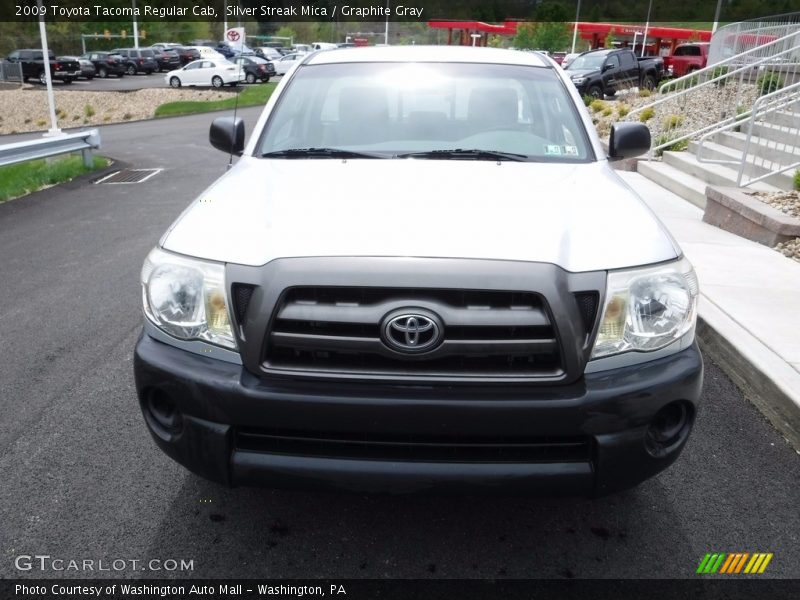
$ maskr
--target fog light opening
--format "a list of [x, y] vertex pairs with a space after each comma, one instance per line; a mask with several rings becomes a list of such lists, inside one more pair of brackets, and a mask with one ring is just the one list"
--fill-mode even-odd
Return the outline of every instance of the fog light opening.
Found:
[[648, 428], [645, 438], [645, 444], [649, 453], [656, 457], [664, 456], [679, 446], [688, 437], [692, 422], [692, 408], [690, 404], [684, 401], [677, 401], [669, 404], [664, 407], [655, 415]]
[[167, 394], [160, 390], [152, 390], [148, 395], [147, 407], [151, 417], [157, 424], [169, 433], [178, 433], [182, 427], [182, 416], [175, 403]]

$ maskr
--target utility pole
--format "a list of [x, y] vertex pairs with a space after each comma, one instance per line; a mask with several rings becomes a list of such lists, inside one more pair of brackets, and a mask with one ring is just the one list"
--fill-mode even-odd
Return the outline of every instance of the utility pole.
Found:
[[138, 26], [137, 20], [135, 15], [136, 13], [136, 0], [132, 0], [133, 14], [134, 12], [133, 21], [134, 46], [138, 51], [139, 47]]
[[43, 56], [43, 63], [46, 80], [46, 84], [49, 114], [51, 122], [51, 127], [45, 135], [50, 137], [63, 135], [57, 124], [50, 66], [49, 54], [43, 8], [42, 7], [42, 0], [37, 0], [37, 4], [39, 11], [39, 27]]
[[385, 31], [384, 35], [385, 39], [385, 45], [389, 46], [388, 45], [389, 27], [389, 17], [390, 11], [389, 0], [387, 0], [386, 16], [385, 27]]
[[642, 48], [640, 56], [644, 57], [645, 53], [646, 43], [649, 26], [650, 19], [652, 6], [652, 0], [650, 0], [648, 7], [647, 19], [646, 22], [642, 44]]
[[715, 33], [718, 27], [721, 12], [722, 0], [718, 0], [718, 1], [715, 13], [714, 20], [712, 27], [712, 36], [714, 32]]
[[573, 37], [572, 42], [571, 53], [575, 53], [577, 38], [578, 28], [578, 24], [580, 12], [581, 0], [578, 0], [575, 21], [573, 29]]

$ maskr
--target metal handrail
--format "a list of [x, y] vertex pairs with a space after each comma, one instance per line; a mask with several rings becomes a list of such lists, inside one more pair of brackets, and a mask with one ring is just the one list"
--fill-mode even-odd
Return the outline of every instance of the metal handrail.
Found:
[[[800, 81], [794, 84], [762, 96], [757, 99], [750, 110], [731, 119], [726, 124], [704, 134], [698, 141], [696, 156], [698, 161], [711, 164], [734, 164], [739, 165], [737, 172], [737, 186], [744, 187], [782, 173], [796, 167], [800, 166], [800, 160], [775, 170], [770, 171], [750, 180], [743, 185], [744, 170], [747, 164], [753, 137], [752, 131], [757, 117], [762, 118], [767, 115], [781, 110], [789, 106], [797, 103], [800, 99], [794, 92], [800, 92]], [[710, 159], [703, 156], [706, 141], [711, 137], [721, 132], [743, 126], [748, 121], [748, 131], [742, 153], [741, 159]]]
[[28, 161], [40, 159], [73, 152], [81, 152], [84, 165], [88, 167], [92, 166], [92, 149], [100, 149], [101, 141], [99, 131], [95, 129], [85, 131], [13, 143], [0, 146], [0, 166], [10, 165]]
[[[734, 71], [728, 72], [693, 86], [688, 87], [633, 110], [628, 113], [629, 117], [639, 113], [646, 109], [651, 108], [684, 95], [708, 85], [717, 83], [743, 71], [750, 70], [754, 67], [766, 62], [771, 61], [784, 54], [795, 52], [797, 48], [791, 47], [773, 55], [762, 58], [739, 68]], [[688, 82], [694, 78], [698, 78], [708, 72], [712, 73], [729, 63], [733, 62], [758, 51], [763, 51], [769, 46], [785, 42], [794, 37], [800, 37], [800, 30], [792, 33], [724, 60], [720, 62], [692, 72], [677, 79], [662, 84], [659, 88], [659, 93], [664, 93], [664, 89], [670, 87], [679, 87], [680, 83]]]

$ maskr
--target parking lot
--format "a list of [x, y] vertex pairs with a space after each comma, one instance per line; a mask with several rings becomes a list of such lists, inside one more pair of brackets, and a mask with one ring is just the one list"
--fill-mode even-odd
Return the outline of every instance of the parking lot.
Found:
[[[796, 577], [800, 556], [800, 463], [795, 452], [713, 363], [707, 360], [704, 395], [695, 431], [681, 457], [669, 470], [633, 490], [598, 500], [518, 497], [391, 497], [222, 488], [185, 471], [160, 452], [149, 437], [139, 411], [132, 376], [132, 352], [142, 324], [138, 276], [142, 260], [172, 220], [226, 168], [227, 157], [207, 145], [209, 115], [101, 127], [104, 154], [132, 167], [164, 169], [141, 185], [95, 185], [85, 179], [0, 206], [0, 276], [15, 285], [0, 288], [4, 383], [0, 411], [13, 417], [0, 420], [0, 466], [4, 482], [0, 492], [0, 577], [85, 576], [81, 573], [17, 571], [15, 556], [41, 554], [66, 559], [192, 559], [193, 571], [168, 573], [172, 577], [354, 577], [461, 578], [691, 577], [704, 553], [718, 551], [773, 552], [774, 557], [764, 577]], [[162, 76], [124, 77], [120, 84], [163, 83]], [[239, 113], [252, 126], [260, 111], [246, 108]], [[72, 86], [102, 86], [117, 80], [97, 80]]]
[[[54, 82], [53, 89], [59, 91], [132, 91], [151, 88], [169, 88], [164, 78], [167, 72], [160, 73], [129, 75], [121, 77], [110, 76], [106, 78], [95, 77], [91, 80], [81, 78], [68, 85], [58, 81]], [[28, 89], [36, 90], [44, 87], [31, 81], [32, 86]], [[226, 86], [220, 91], [232, 91], [232, 88]], [[280, 80], [280, 76], [269, 79], [271, 81]], [[206, 87], [211, 90], [211, 85]], [[242, 83], [243, 86], [248, 84]]]

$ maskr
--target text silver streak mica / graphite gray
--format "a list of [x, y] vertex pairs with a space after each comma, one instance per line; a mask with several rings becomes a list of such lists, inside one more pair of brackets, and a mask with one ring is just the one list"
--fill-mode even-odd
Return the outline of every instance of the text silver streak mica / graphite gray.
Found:
[[650, 148], [650, 132], [638, 122], [613, 126], [607, 158], [576, 89], [556, 63], [538, 54], [477, 48], [400, 47], [334, 50], [308, 55], [287, 73], [268, 102], [246, 146], [242, 124], [229, 117], [216, 118], [209, 135], [213, 146], [241, 158], [184, 211], [145, 260], [141, 275], [145, 325], [135, 351], [134, 370], [139, 401], [149, 431], [161, 450], [196, 473], [221, 484], [400, 492], [435, 491], [518, 491], [528, 493], [598, 495], [633, 486], [669, 466], [680, 454], [692, 429], [701, 391], [703, 364], [694, 338], [698, 290], [695, 273], [668, 231], [611, 169], [608, 160], [638, 155]]

